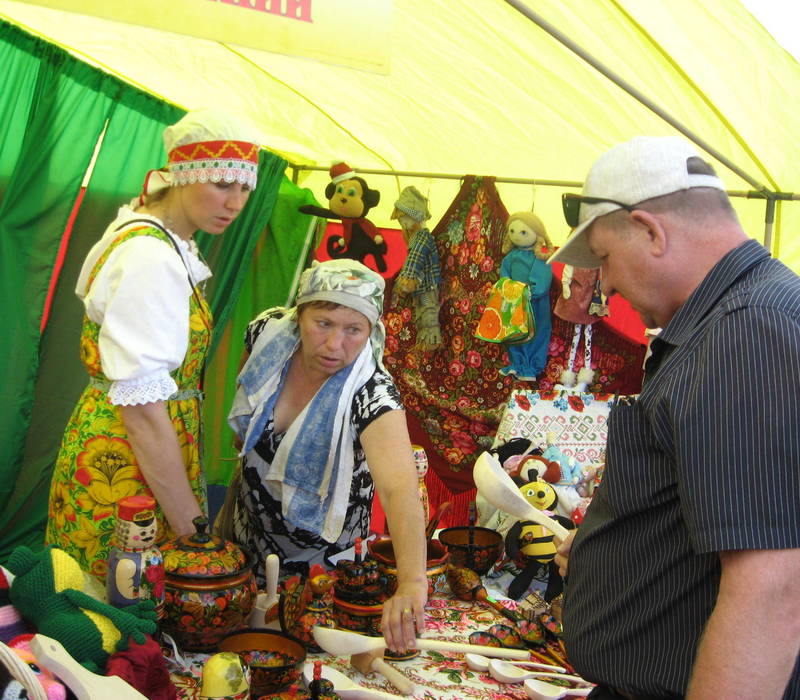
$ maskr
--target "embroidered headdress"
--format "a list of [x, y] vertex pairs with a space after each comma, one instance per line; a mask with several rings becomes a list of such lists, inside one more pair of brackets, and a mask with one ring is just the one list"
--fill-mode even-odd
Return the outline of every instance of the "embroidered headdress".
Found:
[[168, 186], [185, 185], [197, 182], [221, 182], [246, 184], [252, 189], [256, 188], [259, 157], [258, 139], [253, 127], [226, 113], [213, 109], [202, 109], [189, 112], [175, 124], [166, 128], [163, 137], [168, 160], [166, 168], [150, 171], [146, 177], [142, 195], [146, 196]]

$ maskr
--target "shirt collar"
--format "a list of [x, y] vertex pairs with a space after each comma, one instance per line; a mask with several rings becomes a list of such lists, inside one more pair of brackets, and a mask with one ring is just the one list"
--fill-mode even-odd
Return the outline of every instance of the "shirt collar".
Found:
[[659, 335], [657, 340], [678, 346], [685, 341], [694, 330], [699, 322], [719, 299], [734, 283], [739, 277], [755, 265], [770, 257], [769, 253], [760, 243], [751, 239], [741, 244], [728, 253], [715, 265], [676, 313]]

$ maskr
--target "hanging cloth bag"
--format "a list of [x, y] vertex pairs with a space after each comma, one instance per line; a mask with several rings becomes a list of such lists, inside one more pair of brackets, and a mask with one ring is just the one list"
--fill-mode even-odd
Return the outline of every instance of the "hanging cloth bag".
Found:
[[474, 334], [478, 338], [488, 342], [514, 344], [527, 342], [535, 336], [535, 325], [531, 302], [529, 286], [525, 283], [502, 276], [493, 286]]

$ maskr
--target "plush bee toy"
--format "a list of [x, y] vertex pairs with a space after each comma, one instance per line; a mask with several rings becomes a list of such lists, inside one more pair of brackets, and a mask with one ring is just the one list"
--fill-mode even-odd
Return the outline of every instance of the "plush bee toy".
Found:
[[[521, 569], [520, 573], [510, 582], [507, 595], [514, 600], [520, 599], [527, 591], [534, 579], [547, 573], [548, 577], [544, 598], [548, 603], [563, 590], [563, 581], [555, 564], [556, 544], [550, 531], [542, 526], [530, 521], [518, 521], [509, 530], [505, 539], [506, 554], [517, 562]], [[552, 485], [540, 479], [536, 468], [522, 470], [524, 475], [513, 478], [524, 498], [537, 509], [547, 511], [555, 511], [558, 501], [558, 497]], [[552, 516], [567, 528], [572, 527], [572, 523], [567, 519], [557, 515]]]
[[[365, 215], [380, 202], [380, 192], [369, 187], [364, 179], [360, 177], [345, 163], [336, 163], [329, 170], [331, 180], [324, 191], [329, 203], [328, 209], [306, 204], [299, 208], [300, 212], [330, 219], [341, 219], [343, 226], [342, 237], [329, 237], [326, 250], [332, 259], [345, 258], [358, 260], [382, 274], [388, 269], [384, 257], [387, 251], [387, 245], [377, 228]], [[371, 255], [374, 260], [374, 267], [364, 260]]]

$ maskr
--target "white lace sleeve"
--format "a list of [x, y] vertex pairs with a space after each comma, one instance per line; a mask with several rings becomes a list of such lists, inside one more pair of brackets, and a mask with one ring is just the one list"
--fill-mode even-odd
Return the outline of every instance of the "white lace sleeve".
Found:
[[178, 389], [169, 373], [180, 365], [186, 353], [188, 342], [189, 302], [191, 291], [184, 264], [171, 245], [153, 237], [139, 236], [120, 245], [112, 252], [95, 279], [84, 301], [90, 318], [100, 324], [99, 347], [103, 372], [112, 383], [109, 395], [110, 402], [119, 405], [141, 404], [166, 399]]

